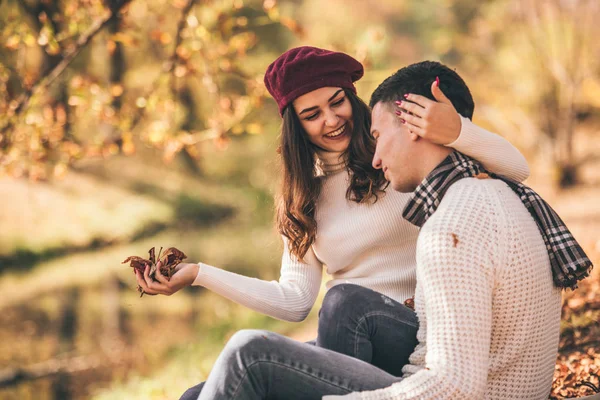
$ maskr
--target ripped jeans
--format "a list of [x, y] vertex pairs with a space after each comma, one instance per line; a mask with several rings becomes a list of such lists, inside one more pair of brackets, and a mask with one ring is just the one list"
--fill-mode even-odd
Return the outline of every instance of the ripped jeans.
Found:
[[357, 285], [343, 284], [330, 288], [326, 295], [319, 316], [318, 336], [315, 345], [302, 343], [265, 331], [241, 331], [230, 340], [216, 362], [207, 381], [188, 389], [179, 400], [240, 398], [245, 399], [287, 398], [320, 399], [323, 395], [338, 394], [382, 388], [400, 380], [401, 371], [417, 343], [416, 336], [418, 321], [413, 310], [377, 292]]

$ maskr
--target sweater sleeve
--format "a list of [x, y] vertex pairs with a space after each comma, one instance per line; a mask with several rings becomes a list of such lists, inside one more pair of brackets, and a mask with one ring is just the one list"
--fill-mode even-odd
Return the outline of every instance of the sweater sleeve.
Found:
[[472, 121], [467, 118], [460, 116], [462, 125], [459, 137], [453, 142], [447, 145], [467, 155], [480, 161], [485, 168], [490, 171], [507, 177], [518, 182], [522, 182], [529, 177], [530, 173], [528, 163], [522, 154], [512, 144], [502, 137], [477, 126]]
[[[491, 254], [495, 253], [497, 235], [492, 234], [493, 230], [501, 228], [493, 216], [488, 216], [484, 208], [489, 207], [489, 197], [468, 196], [465, 207], [458, 206], [458, 200], [448, 206], [447, 218], [429, 221], [422, 229], [417, 248], [417, 281], [422, 291], [423, 305], [416, 304], [417, 310], [422, 305], [426, 326], [426, 351], [424, 368], [388, 388], [360, 393], [359, 398], [365, 400], [392, 400], [415, 399], [423, 400], [480, 399], [485, 397], [490, 358], [492, 323], [492, 304], [494, 277]], [[455, 206], [460, 209], [453, 213]], [[427, 227], [431, 221], [434, 225]]]
[[281, 320], [297, 322], [304, 320], [312, 308], [319, 292], [322, 276], [322, 264], [315, 256], [313, 250], [309, 249], [302, 262], [290, 254], [287, 241], [284, 237], [284, 253], [282, 259], [281, 275], [278, 281], [267, 281], [238, 274], [205, 264], [199, 263], [199, 272], [193, 284], [195, 286], [202, 286], [229, 299], [259, 312]]

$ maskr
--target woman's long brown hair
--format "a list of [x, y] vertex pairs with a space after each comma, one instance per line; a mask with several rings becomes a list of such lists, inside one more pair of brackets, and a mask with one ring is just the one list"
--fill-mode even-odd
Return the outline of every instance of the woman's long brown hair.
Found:
[[[315, 217], [316, 205], [322, 187], [322, 178], [317, 176], [315, 168], [315, 147], [309, 140], [292, 105], [288, 105], [283, 114], [283, 123], [281, 133], [281, 142], [279, 150], [283, 166], [283, 175], [279, 200], [277, 204], [277, 215], [276, 224], [279, 232], [288, 239], [291, 254], [302, 260], [315, 239], [317, 228]], [[375, 142], [370, 133], [371, 120], [369, 107], [351, 91], [344, 90], [352, 106], [353, 131], [346, 156], [348, 161], [347, 165], [351, 178], [346, 194], [347, 199], [358, 203], [375, 202], [385, 189], [387, 183], [381, 170], [377, 170], [372, 167], [372, 161], [375, 150]]]

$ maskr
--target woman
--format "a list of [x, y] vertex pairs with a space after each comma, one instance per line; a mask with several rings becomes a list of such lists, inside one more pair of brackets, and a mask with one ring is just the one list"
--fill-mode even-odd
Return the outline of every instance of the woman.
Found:
[[[345, 54], [311, 47], [299, 47], [287, 51], [270, 65], [265, 76], [265, 84], [277, 103], [283, 120], [280, 149], [283, 167], [281, 196], [277, 204], [277, 226], [285, 241], [280, 280], [269, 282], [236, 274], [205, 264], [181, 264], [170, 280], [158, 274], [156, 283], [149, 278], [147, 269], [143, 276], [136, 272], [137, 281], [146, 293], [170, 295], [189, 285], [203, 286], [254, 310], [282, 320], [302, 321], [312, 308], [320, 287], [323, 264], [332, 278], [320, 313], [317, 345], [359, 358], [398, 376], [416, 344], [417, 321], [413, 311], [401, 304], [415, 295], [415, 249], [418, 230], [401, 217], [409, 195], [387, 190], [384, 171], [374, 169], [371, 164], [375, 147], [370, 131], [370, 109], [357, 97], [354, 83], [364, 74], [360, 62]], [[521, 154], [505, 140], [474, 125], [467, 119], [459, 116], [440, 90], [444, 85], [444, 75], [431, 87], [438, 103], [426, 102], [421, 96], [410, 95], [398, 109], [399, 117], [413, 132], [438, 143], [447, 144], [482, 162], [487, 169], [521, 182], [529, 175], [528, 166]]]

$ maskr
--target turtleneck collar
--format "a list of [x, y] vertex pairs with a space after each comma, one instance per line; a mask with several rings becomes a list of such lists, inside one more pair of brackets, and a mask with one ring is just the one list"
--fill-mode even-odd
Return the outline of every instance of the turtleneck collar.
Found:
[[334, 174], [340, 171], [345, 170], [347, 166], [347, 162], [346, 155], [342, 152], [331, 152], [325, 151], [318, 149], [316, 151], [315, 168], [318, 176], [326, 176]]

